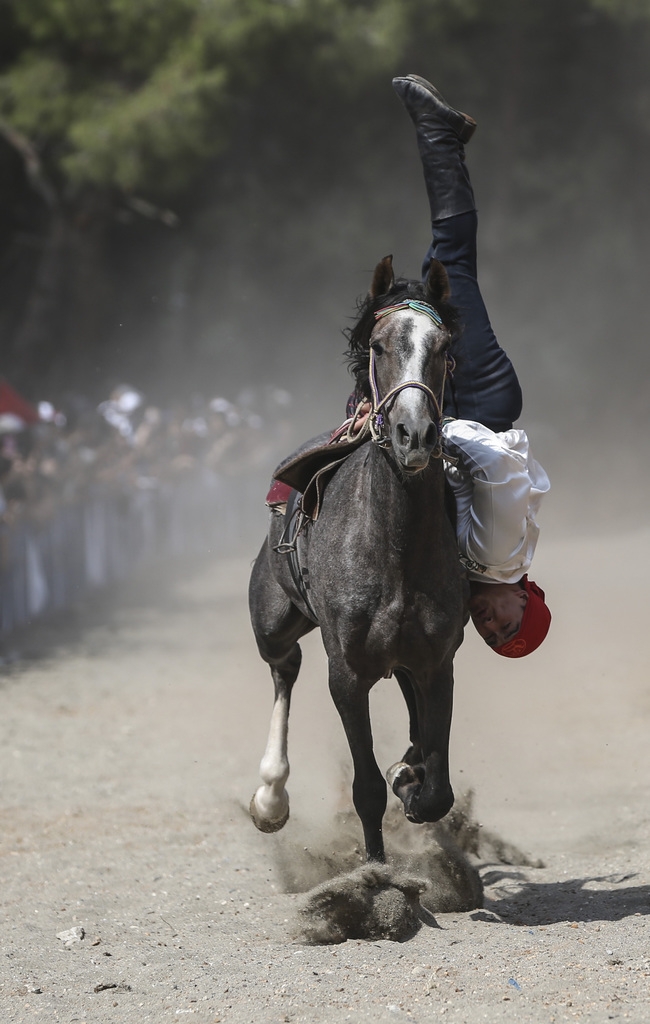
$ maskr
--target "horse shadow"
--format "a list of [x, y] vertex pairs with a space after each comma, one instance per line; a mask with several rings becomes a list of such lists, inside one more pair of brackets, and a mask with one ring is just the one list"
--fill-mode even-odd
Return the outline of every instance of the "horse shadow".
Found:
[[[604, 875], [593, 875], [559, 881], [544, 882], [532, 881], [521, 872], [483, 869], [482, 876], [486, 894], [485, 909], [469, 916], [477, 920], [489, 920], [490, 912], [505, 923], [520, 926], [538, 926], [562, 923], [573, 924], [619, 921], [634, 915], [650, 916], [650, 885], [645, 884], [621, 887], [621, 883], [637, 877], [636, 873]], [[597, 889], [588, 888], [594, 884], [611, 886]]]

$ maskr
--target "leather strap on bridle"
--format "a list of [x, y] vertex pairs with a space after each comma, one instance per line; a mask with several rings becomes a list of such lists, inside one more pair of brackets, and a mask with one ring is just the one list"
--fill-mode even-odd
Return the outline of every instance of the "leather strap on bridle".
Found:
[[[431, 453], [434, 458], [442, 458], [442, 422], [443, 414], [442, 407], [447, 374], [452, 373], [455, 363], [450, 355], [446, 356], [439, 398], [423, 381], [411, 380], [405, 381], [395, 386], [382, 398], [379, 391], [376, 374], [376, 359], [374, 351], [370, 345], [369, 360], [369, 378], [372, 397], [372, 408], [366, 424], [361, 428], [361, 432], [370, 431], [373, 442], [383, 447], [388, 447], [392, 444], [385, 430], [385, 424], [382, 412], [399, 393], [409, 388], [415, 388], [425, 393], [429, 399], [435, 412], [434, 420], [438, 433], [438, 438], [435, 446]], [[375, 319], [379, 320], [399, 310], [410, 309], [428, 316], [437, 326], [442, 327], [443, 321], [435, 308], [419, 300], [407, 300], [375, 312]], [[348, 438], [351, 438], [354, 425], [359, 416], [363, 402], [358, 405], [348, 430]]]

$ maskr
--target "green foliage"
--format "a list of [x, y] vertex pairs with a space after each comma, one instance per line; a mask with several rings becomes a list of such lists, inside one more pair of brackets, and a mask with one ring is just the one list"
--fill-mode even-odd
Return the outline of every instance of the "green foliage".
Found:
[[[480, 66], [470, 66], [471, 35], [482, 32], [499, 46], [506, 36], [505, 69], [516, 61], [518, 39], [539, 35], [540, 41], [563, 28], [562, 10], [555, 0], [399, 0], [0, 0], [0, 19], [6, 22], [0, 59], [6, 63], [0, 77], [0, 119], [24, 136], [39, 154], [48, 177], [69, 189], [90, 183], [103, 189], [135, 190], [163, 197], [176, 195], [188, 187], [208, 160], [229, 147], [238, 126], [267, 95], [269, 85], [284, 82], [284, 99], [313, 95], [340, 109], [381, 76], [389, 77], [410, 54], [423, 70], [480, 81]], [[573, 0], [566, 11], [623, 21], [649, 14], [650, 0]], [[498, 59], [486, 52], [485, 62]]]
[[0, 103], [12, 126], [42, 144], [51, 139], [63, 136], [74, 115], [75, 98], [70, 88], [70, 75], [67, 66], [55, 57], [29, 52], [15, 65], [11, 72], [0, 79]]
[[[304, 358], [305, 332], [301, 304], [333, 327], [351, 290], [364, 290], [367, 277], [355, 274], [392, 250], [406, 273], [414, 273], [428, 240], [426, 207], [411, 125], [390, 88], [390, 77], [414, 70], [432, 79], [453, 102], [475, 115], [480, 125], [469, 156], [482, 222], [482, 282], [491, 310], [511, 324], [515, 362], [544, 358], [553, 369], [543, 397], [560, 405], [573, 379], [566, 365], [579, 367], [581, 381], [600, 348], [611, 359], [611, 338], [642, 336], [650, 209], [646, 186], [650, 156], [650, 0], [0, 0], [0, 171], [4, 170], [6, 239], [27, 210], [34, 224], [68, 222], [74, 242], [55, 263], [69, 278], [56, 298], [58, 320], [39, 297], [41, 350], [59, 367], [59, 352], [87, 352], [89, 368], [104, 343], [123, 375], [123, 331], [106, 341], [118, 304], [132, 305], [132, 350], [148, 364], [146, 337], [160, 338], [166, 320], [161, 302], [147, 321], [150, 298], [163, 287], [183, 300], [168, 311], [179, 336], [177, 372], [189, 372], [188, 345], [195, 344], [197, 383], [209, 364], [215, 372], [234, 365], [232, 351], [238, 338], [241, 370], [266, 358], [270, 375], [281, 348]], [[109, 279], [115, 284], [114, 304], [85, 321], [89, 272], [86, 255], [91, 242], [108, 257], [93, 294], [100, 295]], [[274, 315], [284, 324], [289, 307], [297, 320], [280, 345], [267, 344]], [[5, 282], [1, 310], [20, 300], [25, 274]], [[65, 197], [64, 217], [46, 217], [37, 195]], [[160, 223], [170, 206], [179, 216], [179, 231], [162, 231]], [[26, 246], [16, 233], [17, 258], [4, 264], [23, 267]], [[182, 332], [180, 308], [192, 310]]]
[[91, 182], [98, 185], [112, 185], [127, 190], [148, 187], [156, 192], [171, 193], [183, 186], [192, 175], [197, 163], [217, 151], [224, 137], [219, 131], [218, 107], [226, 74], [222, 68], [196, 71], [177, 61], [158, 68], [141, 88], [130, 93], [118, 87], [108, 87], [102, 92], [98, 91], [84, 116], [80, 116], [70, 124], [67, 136], [72, 149], [61, 161], [62, 167], [73, 183]]
[[13, 0], [13, 16], [23, 41], [0, 80], [0, 115], [39, 149], [50, 173], [72, 183], [171, 194], [185, 187], [207, 159], [228, 144], [235, 108], [267, 78], [291, 67], [303, 83], [327, 78], [331, 87], [349, 92], [394, 61], [405, 36], [405, 16], [396, 0], [372, 0], [350, 3], [345, 0]]
[[194, 0], [14, 0], [13, 5], [16, 23], [35, 47], [55, 50], [74, 64], [93, 66], [98, 72], [113, 65], [126, 73], [142, 74], [148, 72], [165, 57], [175, 39], [189, 30], [199, 4]]

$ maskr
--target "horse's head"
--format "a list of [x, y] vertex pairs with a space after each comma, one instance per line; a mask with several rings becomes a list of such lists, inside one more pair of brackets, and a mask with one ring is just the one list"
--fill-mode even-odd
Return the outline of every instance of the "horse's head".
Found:
[[[377, 265], [369, 294], [357, 325], [350, 333], [350, 351], [358, 385], [372, 401], [371, 418], [375, 439], [391, 445], [397, 462], [405, 475], [414, 475], [426, 468], [433, 453], [439, 455], [443, 397], [448, 361], [447, 351], [456, 322], [454, 312], [448, 304], [449, 286], [446, 271], [440, 262], [433, 260], [425, 283], [393, 279], [392, 256], [387, 256]], [[362, 359], [367, 359], [364, 376]]]

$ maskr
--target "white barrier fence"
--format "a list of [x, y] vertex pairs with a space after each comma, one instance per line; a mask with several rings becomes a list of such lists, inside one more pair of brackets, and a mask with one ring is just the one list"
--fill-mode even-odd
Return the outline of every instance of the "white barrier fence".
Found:
[[12, 524], [0, 524], [0, 636], [43, 616], [76, 605], [88, 592], [125, 580], [147, 566], [185, 558], [209, 557], [246, 551], [255, 552], [264, 532], [264, 482], [259, 475], [221, 476], [205, 469], [174, 482], [147, 480], [129, 493], [98, 484], [81, 502], [60, 506], [51, 518], [41, 524], [25, 515]]

